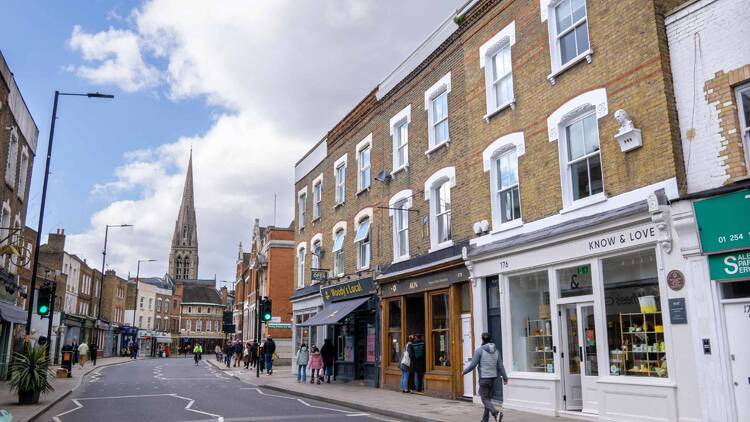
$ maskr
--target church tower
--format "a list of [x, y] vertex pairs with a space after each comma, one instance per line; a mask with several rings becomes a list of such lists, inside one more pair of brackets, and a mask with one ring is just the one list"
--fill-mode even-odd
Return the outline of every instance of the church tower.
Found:
[[197, 227], [194, 202], [193, 185], [192, 156], [192, 150], [191, 148], [188, 168], [182, 198], [173, 236], [169, 258], [169, 275], [176, 280], [194, 280], [198, 278], [198, 254]]

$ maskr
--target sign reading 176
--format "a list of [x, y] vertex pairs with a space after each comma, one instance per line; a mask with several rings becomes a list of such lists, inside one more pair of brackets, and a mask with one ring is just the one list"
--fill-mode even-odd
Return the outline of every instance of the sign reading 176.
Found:
[[695, 213], [700, 235], [701, 246], [704, 253], [709, 253], [750, 248], [750, 190], [744, 190], [694, 202]]

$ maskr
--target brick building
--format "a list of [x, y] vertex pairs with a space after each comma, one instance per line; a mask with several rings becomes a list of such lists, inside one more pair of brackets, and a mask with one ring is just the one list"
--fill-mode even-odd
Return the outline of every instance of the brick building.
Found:
[[[234, 305], [235, 324], [238, 328], [237, 336], [246, 342], [255, 339], [259, 334], [261, 338], [271, 335], [276, 343], [280, 361], [276, 364], [288, 364], [293, 355], [292, 344], [292, 307], [289, 299], [293, 294], [294, 233], [293, 229], [270, 226], [265, 227], [260, 225], [260, 221], [256, 218], [252, 231], [250, 253], [243, 252], [240, 245], [237, 264], [237, 275], [234, 288]], [[273, 320], [267, 324], [263, 324], [258, 333], [256, 301], [263, 297], [271, 298]], [[256, 297], [256, 289], [259, 293]]]
[[[424, 334], [426, 346], [425, 392], [436, 396], [477, 398], [474, 375], [459, 375], [483, 332], [490, 332], [501, 351], [512, 382], [495, 390], [506, 407], [554, 415], [591, 414], [607, 420], [700, 419], [702, 404], [689, 398], [698, 395], [697, 355], [684, 349], [698, 340], [667, 312], [690, 297], [673, 283], [690, 265], [682, 253], [668, 203], [687, 196], [688, 188], [664, 15], [685, 1], [605, 2], [563, 0], [534, 2], [477, 0], [456, 11], [295, 165], [296, 218], [295, 313], [307, 306], [307, 321], [295, 321], [295, 336], [315, 327], [336, 342], [338, 375], [398, 389], [398, 365], [408, 334]], [[748, 76], [733, 68], [720, 78], [725, 94]], [[730, 173], [744, 175], [735, 146], [727, 148]], [[733, 140], [744, 127], [727, 127]], [[710, 84], [707, 101], [719, 94]], [[734, 106], [723, 102], [728, 114]]]
[[227, 294], [225, 286], [218, 292], [215, 287], [216, 280], [178, 280], [175, 285], [175, 296], [180, 298], [179, 302], [180, 310], [180, 341], [179, 346], [184, 348], [189, 345], [191, 349], [197, 343], [201, 344], [205, 353], [211, 353], [216, 345], [223, 345], [224, 335], [221, 331], [222, 317], [227, 304]]
[[[118, 356], [122, 348], [126, 346], [123, 342], [121, 329], [126, 323], [125, 319], [126, 299], [128, 287], [128, 280], [118, 276], [114, 270], [106, 270], [102, 285], [101, 312], [99, 316], [101, 329], [99, 330], [100, 336], [98, 344], [99, 344], [104, 356]], [[95, 270], [95, 275], [101, 274]]]

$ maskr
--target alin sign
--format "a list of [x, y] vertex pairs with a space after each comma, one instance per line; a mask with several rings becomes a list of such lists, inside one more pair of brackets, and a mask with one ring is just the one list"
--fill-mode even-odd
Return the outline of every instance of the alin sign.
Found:
[[694, 207], [700, 238], [701, 247], [704, 253], [718, 252], [750, 248], [750, 190], [744, 190], [694, 202]]
[[709, 256], [709, 265], [710, 275], [712, 280], [730, 280], [746, 278], [750, 279], [750, 250], [714, 255]]

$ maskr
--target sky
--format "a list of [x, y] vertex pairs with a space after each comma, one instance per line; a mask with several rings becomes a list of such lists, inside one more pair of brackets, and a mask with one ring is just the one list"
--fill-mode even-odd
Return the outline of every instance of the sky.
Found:
[[[166, 273], [168, 255], [190, 151], [193, 147], [196, 206], [201, 277], [234, 281], [239, 241], [248, 246], [255, 217], [264, 225], [288, 226], [293, 218], [293, 164], [455, 10], [465, 0], [343, 0], [205, 1], [189, 0], [101, 1], [3, 0], [3, 15], [7, 17], [0, 26], [0, 49], [7, 60], [40, 131], [26, 224], [36, 230], [54, 90], [69, 92], [101, 92], [116, 95], [112, 100], [62, 96], [58, 109], [43, 233], [62, 228], [67, 235], [66, 250], [87, 259], [92, 266], [100, 267], [105, 224], [134, 224], [133, 228], [110, 229], [106, 265], [122, 276], [135, 275], [137, 259], [157, 259], [155, 263], [142, 264], [141, 276], [158, 276]], [[276, 222], [273, 218], [274, 194], [277, 198]]]

